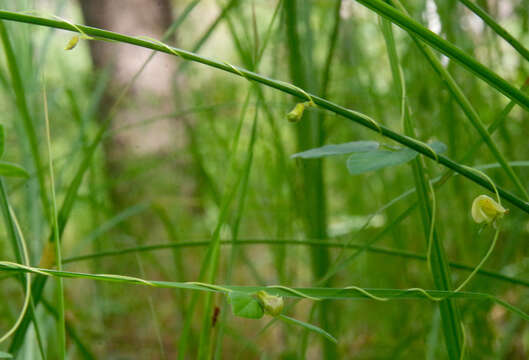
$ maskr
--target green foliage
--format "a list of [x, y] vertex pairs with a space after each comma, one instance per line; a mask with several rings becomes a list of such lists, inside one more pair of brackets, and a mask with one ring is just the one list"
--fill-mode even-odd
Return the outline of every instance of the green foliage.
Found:
[[246, 318], [256, 319], [260, 319], [265, 314], [262, 307], [254, 296], [242, 293], [235, 292], [231, 292], [228, 296], [232, 311], [234, 315]]
[[20, 177], [27, 178], [30, 176], [28, 172], [22, 167], [19, 165], [4, 161], [0, 161], [0, 176], [13, 177]]
[[[359, 141], [335, 145], [326, 145], [322, 147], [312, 149], [290, 156], [293, 158], [299, 158], [308, 159], [353, 153], [347, 160], [347, 168], [350, 174], [355, 175], [388, 167], [406, 163], [414, 159], [418, 156], [417, 152], [408, 148], [395, 148], [383, 145], [373, 141]], [[428, 145], [434, 153], [440, 154], [446, 151], [446, 145], [440, 142], [435, 141]]]
[[[0, 277], [5, 306], [0, 308], [1, 345], [0, 358], [85, 359], [116, 357], [221, 359], [226, 358], [408, 358], [412, 359], [521, 358], [529, 351], [525, 339], [529, 330], [527, 264], [529, 162], [525, 157], [529, 105], [526, 39], [529, 35], [527, 0], [502, 4], [498, 1], [311, 1], [289, 0], [267, 1], [172, 2], [177, 16], [161, 40], [79, 25], [82, 10], [76, 2], [50, 1], [53, 15], [44, 13], [40, 1], [4, 2], [0, 15], [0, 38], [5, 55], [0, 60], [0, 104], [4, 110], [0, 131], [0, 201], [4, 227], [0, 239]], [[117, 51], [127, 43], [127, 56], [135, 59], [130, 69], [106, 69], [89, 55], [101, 40]], [[154, 56], [177, 62], [173, 89], [160, 90], [150, 62]], [[110, 156], [113, 147], [128, 148], [119, 160]], [[115, 74], [131, 76], [116, 84]]]
[[365, 152], [371, 152], [375, 151], [379, 148], [380, 144], [378, 142], [370, 141], [358, 141], [354, 142], [350, 142], [341, 144], [333, 144], [325, 145], [321, 147], [312, 149], [292, 155], [291, 158], [301, 158], [305, 159], [326, 157], [327, 156], [340, 155], [352, 153]]

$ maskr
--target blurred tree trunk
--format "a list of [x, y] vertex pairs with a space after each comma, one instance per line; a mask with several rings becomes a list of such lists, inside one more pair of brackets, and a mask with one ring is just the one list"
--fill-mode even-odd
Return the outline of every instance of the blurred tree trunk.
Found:
[[[159, 173], [170, 175], [175, 169], [166, 170], [165, 165], [174, 166], [174, 162], [166, 163], [167, 154], [183, 143], [183, 138], [178, 138], [177, 121], [170, 115], [154, 121], [145, 121], [161, 115], [173, 113], [175, 108], [173, 94], [176, 63], [174, 56], [158, 53], [152, 59], [132, 85], [118, 107], [112, 118], [112, 135], [106, 139], [104, 144], [106, 179], [105, 184], [110, 184], [107, 195], [113, 213], [123, 210], [133, 205], [159, 198], [168, 186], [166, 179], [172, 176], [153, 176], [152, 166]], [[135, 36], [144, 36], [161, 39], [172, 22], [172, 10], [170, 0], [80, 0], [86, 25]], [[131, 81], [151, 54], [151, 50], [120, 43], [101, 41], [89, 41], [91, 56], [95, 70], [106, 71], [109, 75], [109, 82], [103, 97], [98, 119], [103, 120], [114, 111], [113, 106], [123, 90]], [[145, 232], [161, 231], [162, 227], [153, 227], [157, 222], [150, 212], [120, 225], [120, 232], [130, 235], [131, 239], [146, 239]], [[113, 328], [112, 315], [101, 311], [97, 313], [105, 324], [102, 329]], [[148, 323], [154, 320], [146, 313], [144, 317], [137, 314], [136, 319], [137, 323]], [[93, 245], [96, 252], [103, 250], [105, 240], [97, 238]], [[141, 341], [138, 330], [130, 333], [131, 341]], [[105, 339], [104, 347], [108, 350], [117, 339]], [[112, 291], [105, 288], [96, 288], [96, 293], [100, 294]], [[138, 260], [129, 264], [141, 268], [141, 264]], [[102, 272], [101, 267], [109, 264], [96, 264], [97, 270]], [[145, 306], [144, 299], [139, 296], [136, 300]], [[163, 168], [157, 167], [158, 161], [164, 161]], [[142, 240], [133, 240], [135, 245]], [[163, 350], [160, 358], [165, 358]], [[157, 326], [155, 321], [153, 330]]]
[[[157, 115], [170, 113], [174, 109], [171, 98], [175, 67], [174, 57], [162, 54], [157, 54], [134, 83], [113, 120], [113, 129], [128, 127], [126, 131], [115, 132], [105, 143], [105, 153], [108, 176], [117, 182], [110, 190], [112, 199], [117, 206], [124, 206], [127, 200], [137, 202], [140, 190], [128, 181], [123, 181], [123, 177], [127, 175], [127, 165], [139, 165], [139, 160], [167, 153], [176, 140], [175, 119], [158, 120], [145, 125], [129, 127], [133, 124]], [[83, 13], [87, 25], [136, 36], [141, 35], [160, 39], [172, 22], [172, 16], [170, 0], [80, 0]], [[100, 41], [90, 41], [91, 56], [96, 69], [109, 69], [110, 83], [104, 96], [101, 120], [105, 117], [121, 91], [131, 80], [152, 51], [125, 44]]]

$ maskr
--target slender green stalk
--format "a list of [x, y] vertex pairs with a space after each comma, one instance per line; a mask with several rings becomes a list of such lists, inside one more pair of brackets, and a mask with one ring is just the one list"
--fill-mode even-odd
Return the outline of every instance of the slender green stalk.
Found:
[[[52, 241], [54, 245], [55, 253], [55, 261], [58, 271], [62, 271], [62, 264], [61, 245], [59, 237], [59, 230], [55, 189], [55, 185], [51, 145], [50, 122], [49, 124], [48, 109], [46, 92], [44, 88], [43, 97], [44, 111], [45, 117], [46, 133], [48, 156], [48, 165], [50, 180], [52, 226], [51, 227], [53, 236]], [[64, 311], [64, 287], [62, 279], [57, 279], [56, 294], [56, 299], [58, 312], [57, 323], [57, 330], [58, 354], [60, 359], [65, 359], [66, 355], [65, 314]]]
[[[232, 280], [234, 263], [235, 263], [237, 257], [239, 237], [239, 231], [241, 222], [244, 212], [247, 196], [249, 179], [254, 156], [254, 151], [257, 135], [257, 131], [259, 108], [256, 108], [252, 125], [250, 139], [246, 152], [247, 152], [246, 160], [242, 171], [243, 175], [236, 213], [232, 229], [232, 244], [226, 279], [226, 283], [230, 284]], [[218, 337], [217, 341], [218, 345], [215, 352], [215, 357], [219, 359], [222, 345], [222, 339], [224, 328], [224, 320], [219, 325]], [[223, 318], [225, 318], [226, 311], [224, 311]]]
[[463, 4], [469, 9], [482, 19], [494, 32], [501, 37], [506, 41], [527, 61], [529, 61], [529, 50], [525, 47], [504, 28], [498, 23], [483, 9], [477, 4], [470, 0], [458, 0]]
[[[495, 144], [485, 126], [481, 120], [477, 112], [451, 75], [441, 63], [432, 50], [419, 42], [415, 36], [411, 35], [420, 51], [421, 51], [441, 79], [446, 85], [457, 102], [471, 123], [474, 128], [479, 134], [493, 155], [502, 166], [507, 175], [509, 176], [517, 188], [524, 196], [526, 200], [529, 200], [529, 194], [518, 177], [508, 163]], [[409, 15], [399, 0], [392, 1], [404, 14]]]
[[529, 315], [518, 308], [492, 295], [478, 292], [458, 292], [442, 290], [426, 290], [417, 288], [401, 289], [376, 289], [353, 286], [338, 288], [325, 287], [321, 288], [291, 288], [279, 285], [259, 286], [218, 285], [196, 282], [178, 282], [147, 280], [130, 276], [107, 274], [94, 274], [39, 268], [1, 261], [0, 270], [15, 273], [37, 273], [43, 276], [48, 276], [75, 279], [88, 279], [121, 284], [138, 285], [158, 288], [181, 289], [192, 290], [210, 293], [218, 293], [227, 294], [233, 292], [238, 292], [246, 294], [254, 294], [258, 291], [263, 290], [269, 294], [289, 298], [314, 300], [340, 300], [363, 299], [379, 301], [385, 301], [393, 299], [423, 299], [434, 301], [453, 299], [489, 300], [516, 314], [525, 320], [529, 322]]
[[46, 183], [43, 172], [39, 171], [43, 166], [34, 123], [31, 117], [28, 104], [26, 97], [26, 91], [22, 79], [17, 59], [15, 54], [6, 28], [3, 22], [0, 20], [0, 37], [3, 44], [8, 67], [11, 77], [11, 82], [15, 95], [16, 105], [22, 119], [23, 126], [29, 143], [34, 168], [37, 173], [37, 178], [39, 186], [39, 194], [43, 211], [46, 217], [50, 220], [49, 205], [49, 201], [47, 197]]
[[[327, 241], [321, 245], [317, 240], [270, 239], [239, 239], [238, 245], [242, 246], [261, 245], [271, 245], [278, 246], [282, 245], [305, 246], [322, 246], [339, 249], [345, 247], [348, 249], [356, 249], [368, 251], [377, 254], [399, 257], [417, 260], [426, 261], [427, 256], [416, 253], [407, 251], [374, 246], [369, 244], [356, 244], [352, 243], [344, 245], [342, 242], [337, 242]], [[165, 250], [166, 249], [204, 247], [208, 245], [209, 241], [183, 241], [176, 243], [167, 243], [147, 245], [132, 247], [118, 250], [108, 251], [66, 258], [62, 259], [64, 264], [90, 260], [98, 258], [120, 256], [137, 252]], [[489, 270], [478, 269], [478, 274], [499, 280], [523, 286], [529, 287], [529, 281], [519, 278], [509, 276]], [[449, 266], [459, 270], [473, 271], [476, 267], [455, 262], [449, 262]], [[226, 246], [232, 245], [232, 240], [221, 240], [221, 245]]]
[[[434, 210], [430, 205], [428, 198], [428, 181], [420, 156], [412, 161], [412, 167], [424, 229], [425, 237], [427, 241], [429, 267], [431, 271], [436, 288], [442, 290], [451, 290], [452, 287], [449, 270], [444, 249], [435, 230]], [[391, 23], [383, 19], [382, 24], [383, 32], [386, 43], [395, 86], [395, 92], [399, 94], [401, 102], [401, 118], [404, 131], [407, 135], [415, 137], [414, 128], [409, 111], [409, 106], [406, 100], [406, 87], [395, 46]], [[450, 300], [440, 302], [440, 310], [445, 338], [445, 343], [450, 359], [459, 359], [462, 352], [462, 335], [460, 325], [461, 321], [458, 309], [455, 303]]]
[[[77, 332], [73, 326], [67, 321], [65, 323], [66, 330], [69, 336], [76, 345], [81, 356], [85, 360], [92, 360], [96, 359], [95, 355], [91, 352], [89, 348], [83, 343], [82, 338]], [[45, 299], [42, 299], [41, 302], [44, 307], [53, 317], [58, 318], [58, 314], [56, 309]]]
[[[91, 143], [84, 149], [84, 156], [67, 190], [61, 207], [57, 216], [58, 226], [49, 237], [48, 246], [52, 245], [56, 230], [60, 239], [71, 213], [74, 204], [77, 198], [77, 194], [85, 174], [90, 169], [93, 159], [94, 154], [110, 128], [112, 118], [128, 92], [155, 54], [155, 52], [153, 52], [123, 89], [120, 93]], [[18, 352], [23, 343], [29, 324], [30, 318], [25, 316], [12, 341], [9, 347], [9, 351], [14, 354]], [[43, 276], [36, 276], [32, 284], [32, 293], [35, 306], [39, 303], [47, 278]], [[45, 247], [41, 262], [47, 265], [51, 265], [54, 261], [50, 257], [50, 253], [49, 249]], [[164, 35], [168, 36], [177, 29], [173, 27]]]
[[[104, 39], [122, 42], [182, 57], [184, 59], [196, 62], [234, 74], [290, 94], [303, 100], [307, 100], [307, 94], [311, 97], [315, 104], [338, 115], [342, 116], [359, 124], [420, 153], [425, 156], [440, 163], [490, 191], [495, 191], [489, 183], [460, 164], [441, 154], [433, 154], [428, 146], [408, 136], [397, 133], [382, 125], [377, 124], [369, 117], [312, 94], [306, 92], [287, 83], [269, 78], [238, 67], [204, 57], [180, 49], [162, 45], [160, 43], [136, 38], [113, 32], [80, 25], [76, 25], [89, 35]], [[74, 31], [78, 31], [67, 23], [49, 19], [0, 10], [0, 19], [5, 19]], [[529, 214], [529, 204], [503, 188], [498, 187], [499, 194], [504, 199]], [[521, 105], [525, 107], [518, 97], [510, 97]], [[389, 7], [401, 15], [397, 10]], [[516, 90], [526, 98], [527, 96]]]
[[[276, 121], [277, 116], [272, 112], [270, 104], [266, 98], [262, 87], [258, 86], [254, 83], [252, 88], [256, 93], [258, 101], [262, 104], [261, 109], [264, 114], [272, 132], [272, 138], [277, 156], [278, 168], [277, 172], [280, 176], [288, 184], [288, 192], [291, 198], [292, 204], [299, 204], [295, 187], [293, 172], [287, 161], [288, 161], [283, 143], [283, 135], [279, 130]], [[282, 0], [278, 0], [271, 19], [263, 38], [262, 44], [260, 49], [256, 50], [257, 54], [255, 59], [248, 55], [248, 52], [244, 50], [230, 17], [227, 17], [227, 23], [235, 45], [242, 62], [246, 68], [252, 71], [257, 72], [263, 56], [271, 38], [273, 28], [275, 24], [283, 4]], [[286, 249], [280, 247], [276, 247], [273, 249], [275, 253], [276, 271], [280, 279], [284, 281], [284, 274], [286, 254]], [[284, 220], [278, 224], [278, 231], [283, 234], [282, 230], [288, 221]], [[243, 252], [244, 261], [247, 265], [251, 266]], [[251, 270], [255, 277], [258, 274]], [[254, 34], [254, 38], [259, 37]], [[277, 29], [278, 32], [282, 29]]]
[[442, 38], [423, 26], [418, 22], [381, 0], [355, 0], [358, 2], [384, 17], [405, 30], [414, 34], [426, 43], [452, 59], [459, 63], [472, 73], [486, 82], [491, 86], [501, 92], [506, 96], [515, 101], [526, 110], [529, 110], [529, 97], [518, 90], [507, 81], [491, 70], [470, 56], [454, 45]]
[[[220, 248], [220, 232], [228, 217], [230, 207], [234, 199], [245, 174], [242, 171], [236, 178], [228, 189], [223, 195], [217, 220], [216, 226], [206, 253], [202, 261], [199, 277], [199, 281], [204, 281], [212, 283], [215, 282], [219, 266]], [[198, 349], [198, 358], [207, 358], [209, 350], [209, 340], [211, 325], [210, 321], [212, 306], [212, 297], [209, 295], [204, 298], [202, 329], [200, 339], [200, 345]], [[179, 343], [179, 358], [184, 359], [186, 355], [192, 323], [195, 319], [194, 314], [195, 308], [198, 302], [198, 296], [194, 294], [188, 309]], [[234, 143], [233, 147], [236, 148], [235, 142], [239, 139], [237, 131], [234, 137]], [[234, 167], [235, 159], [231, 158], [229, 162], [232, 168]], [[245, 106], [243, 112], [247, 111]]]
[[[329, 85], [331, 77], [332, 62], [335, 57], [335, 52], [341, 25], [341, 17], [340, 13], [342, 8], [342, 0], [337, 0], [334, 9], [334, 24], [331, 33], [329, 37], [329, 45], [325, 62], [323, 69], [323, 74], [320, 93], [323, 98], [327, 97]], [[323, 121], [323, 112], [320, 116], [320, 121]]]
[[[323, 163], [321, 159], [303, 162], [302, 175], [304, 199], [301, 204], [306, 236], [324, 240], [327, 236], [326, 195], [324, 185]], [[284, 0], [284, 19], [286, 23], [287, 41], [289, 53], [289, 64], [290, 74], [294, 85], [306, 89], [309, 85], [308, 76], [315, 71], [310, 67], [312, 54], [305, 54], [301, 51], [306, 48], [310, 41], [306, 34], [304, 38], [300, 37], [298, 30], [298, 0]], [[310, 113], [307, 118], [297, 125], [297, 144], [298, 152], [321, 146], [323, 139], [323, 124], [316, 118], [314, 113]], [[318, 280], [324, 276], [330, 264], [330, 255], [325, 247], [319, 248], [311, 248], [312, 270], [314, 279]], [[320, 319], [321, 327], [326, 329], [332, 333], [334, 323], [330, 318], [328, 303], [323, 302], [320, 306]], [[338, 357], [336, 345], [327, 339], [324, 342], [324, 359], [334, 359]], [[310, 27], [310, 20], [305, 20], [306, 28]], [[306, 2], [304, 6], [311, 6]], [[329, 281], [326, 285], [331, 285]]]
[[[5, 184], [3, 178], [0, 178], [0, 208], [1, 208], [5, 226], [7, 230], [8, 238], [11, 244], [17, 260], [20, 264], [30, 265], [28, 253], [24, 239], [19, 227], [17, 221], [9, 203], [8, 197]], [[26, 275], [26, 276], [20, 279], [25, 292], [25, 299], [22, 311], [14, 325], [5, 333], [1, 337], [0, 342], [4, 341], [16, 331], [23, 321], [26, 314], [29, 314], [27, 318], [32, 320], [36, 327], [38, 326], [35, 315], [30, 306], [28, 312], [26, 312], [31, 299], [31, 276]]]
[[32, 317], [37, 343], [41, 357], [42, 360], [46, 360], [46, 358], [40, 327], [37, 321], [35, 321], [36, 317], [36, 309], [34, 305], [34, 303], [32, 299], [30, 299], [30, 306], [29, 311], [31, 311]]
[[[306, 92], [287, 83], [269, 78], [226, 63], [206, 58], [184, 50], [162, 45], [156, 42], [136, 38], [113, 32], [80, 25], [75, 25], [89, 35], [105, 39], [123, 42], [170, 54], [177, 55], [184, 59], [204, 64], [245, 78], [293, 95], [303, 100], [307, 100], [307, 94], [311, 97], [315, 104], [336, 114], [342, 116], [416, 151], [429, 158], [436, 161], [489, 190], [494, 191], [491, 185], [482, 178], [444, 155], [433, 154], [428, 146], [408, 136], [397, 133], [382, 125], [377, 124], [369, 117], [312, 94]], [[67, 23], [55, 20], [32, 16], [6, 11], [0, 11], [0, 19], [4, 19], [34, 24], [72, 31], [78, 31]], [[525, 212], [529, 214], [529, 203], [522, 200], [508, 191], [498, 187], [498, 191], [501, 197]], [[524, 106], [518, 99], [513, 97], [518, 104]], [[393, 11], [401, 13], [391, 7]]]
[[481, 268], [490, 256], [495, 247], [496, 243], [498, 239], [501, 227], [499, 225], [495, 231], [492, 242], [487, 252], [480, 262], [473, 270], [469, 276], [456, 288], [455, 292], [462, 290], [465, 286]]
[[[218, 26], [226, 17], [233, 8], [237, 6], [240, 0], [230, 0], [223, 8], [220, 13], [206, 30], [204, 33], [195, 44], [192, 49], [192, 52], [198, 53], [202, 47], [207, 41], [214, 32], [214, 31]], [[178, 70], [182, 72], [185, 68], [187, 63], [182, 63]]]

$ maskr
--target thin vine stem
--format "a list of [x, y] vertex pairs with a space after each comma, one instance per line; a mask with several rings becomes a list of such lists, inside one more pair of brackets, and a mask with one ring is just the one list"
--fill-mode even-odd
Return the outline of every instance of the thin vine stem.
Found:
[[[322, 108], [353, 121], [422, 154], [426, 157], [431, 159], [456, 172], [490, 191], [495, 190], [485, 179], [469, 170], [464, 166], [441, 154], [433, 154], [428, 146], [418, 140], [396, 132], [379, 124], [367, 116], [320, 97], [278, 80], [273, 79], [242, 68], [209, 58], [184, 50], [164, 45], [160, 45], [158, 41], [154, 42], [118, 33], [82, 25], [76, 24], [85, 34], [101, 39], [125, 43], [174, 55], [177, 53], [182, 59], [199, 63], [240, 76], [242, 73], [247, 80], [254, 81], [297, 97], [301, 99], [307, 99], [308, 94], [315, 104]], [[44, 26], [76, 32], [75, 28], [70, 23], [8, 11], [0, 11], [0, 19]], [[498, 192], [501, 197], [523, 211], [529, 214], [529, 203], [523, 200], [509, 191], [498, 187]], [[519, 104], [519, 99], [515, 98]]]

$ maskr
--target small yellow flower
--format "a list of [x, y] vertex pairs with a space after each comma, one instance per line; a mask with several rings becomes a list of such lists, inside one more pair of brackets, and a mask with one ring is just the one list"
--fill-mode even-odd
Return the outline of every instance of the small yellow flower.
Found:
[[480, 195], [475, 198], [473, 202], [471, 211], [472, 217], [476, 223], [480, 223], [484, 222], [488, 224], [494, 221], [501, 218], [508, 213], [508, 209], [506, 209], [501, 205], [497, 202], [488, 196], [484, 195]]
[[290, 111], [287, 115], [287, 120], [290, 122], [296, 122], [300, 121], [303, 115], [305, 108], [305, 103], [297, 103], [293, 110]]
[[293, 123], [300, 121], [303, 115], [305, 108], [310, 107], [316, 107], [315, 103], [311, 101], [306, 101], [308, 102], [303, 102], [297, 103], [293, 110], [290, 111], [287, 115], [287, 120], [290, 122], [295, 122]]
[[275, 317], [281, 314], [284, 306], [284, 302], [282, 298], [278, 296], [271, 295], [266, 292], [262, 290], [256, 294], [262, 305], [265, 313]]
[[75, 35], [77, 36], [73, 36], [67, 44], [64, 50], [73, 50], [75, 48], [79, 41], [79, 36]]

